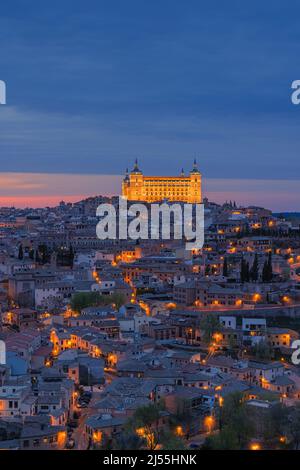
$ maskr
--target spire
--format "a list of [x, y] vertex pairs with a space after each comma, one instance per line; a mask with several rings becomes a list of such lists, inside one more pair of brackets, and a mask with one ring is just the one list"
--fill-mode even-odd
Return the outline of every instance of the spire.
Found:
[[126, 168], [125, 176], [124, 181], [128, 181], [129, 179], [129, 175], [128, 168]]
[[180, 175], [182, 177], [186, 176], [184, 174], [184, 170], [182, 167]]
[[137, 157], [135, 160], [134, 167], [132, 171], [134, 173], [140, 173], [140, 170], [138, 166], [138, 162]]
[[196, 159], [194, 159], [193, 167], [192, 172], [195, 173], [199, 173], [198, 167], [197, 164]]

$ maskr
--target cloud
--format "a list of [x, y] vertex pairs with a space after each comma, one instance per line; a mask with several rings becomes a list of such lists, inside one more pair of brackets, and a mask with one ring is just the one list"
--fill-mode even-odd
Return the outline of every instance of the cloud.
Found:
[[193, 0], [187, 4], [167, 0], [163, 2], [115, 1], [113, 5], [92, 1], [88, 7], [80, 1], [54, 2], [49, 7], [43, 5], [22, 5], [17, 9], [8, 3], [2, 7], [0, 23], [1, 57], [1, 79], [6, 80], [8, 105], [0, 108], [0, 170], [9, 172], [88, 173], [111, 174], [120, 173], [138, 157], [143, 171], [158, 174], [177, 173], [182, 166], [188, 170], [194, 157], [198, 157], [200, 169], [206, 178], [297, 179], [300, 171], [298, 128], [300, 116], [300, 109], [290, 104], [290, 83], [297, 78], [300, 47], [298, 22], [299, 5], [292, 0], [288, 6], [274, 0], [271, 7], [255, 0], [245, 6], [229, 0], [223, 4], [202, 4]]
[[139, 157], [141, 167], [146, 173], [167, 174], [171, 171], [175, 175], [183, 165], [187, 172], [191, 167], [193, 158], [197, 157], [200, 168], [206, 178], [217, 177], [263, 179], [296, 179], [300, 172], [298, 129], [298, 118], [292, 122], [284, 117], [277, 119], [249, 118], [243, 121], [229, 117], [225, 121], [221, 118], [203, 117], [195, 118], [180, 116], [169, 118], [162, 116], [143, 116], [135, 125], [133, 118], [108, 119], [104, 116], [98, 117], [78, 114], [70, 115], [62, 113], [40, 112], [8, 106], [0, 108], [0, 162], [2, 171], [65, 173], [92, 173], [109, 174], [122, 173], [127, 166], [131, 166], [135, 157]]

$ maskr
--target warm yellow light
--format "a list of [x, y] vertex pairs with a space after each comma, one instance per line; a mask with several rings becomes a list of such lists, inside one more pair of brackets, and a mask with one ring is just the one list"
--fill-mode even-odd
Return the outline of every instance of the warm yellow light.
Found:
[[66, 436], [66, 432], [64, 431], [59, 431], [57, 437], [57, 441], [59, 446], [63, 446], [65, 444]]
[[213, 335], [213, 339], [217, 342], [218, 342], [222, 340], [222, 334], [220, 333], [216, 333]]
[[111, 353], [111, 354], [108, 355], [108, 360], [111, 365], [114, 366], [117, 364], [117, 359], [118, 359], [116, 354]]
[[175, 430], [176, 431], [176, 435], [182, 437], [184, 434], [182, 426], [177, 426]]
[[177, 307], [176, 303], [172, 302], [170, 302], [165, 306], [169, 309], [175, 309]]
[[209, 434], [212, 430], [215, 424], [215, 418], [212, 416], [206, 416], [204, 419], [204, 426], [208, 433], [209, 431]]
[[145, 437], [145, 428], [141, 427], [136, 429], [136, 434], [140, 437]]
[[258, 443], [252, 443], [250, 446], [250, 450], [256, 451], [261, 450], [261, 445]]
[[281, 443], [286, 443], [286, 439], [287, 441], [286, 436], [281, 436], [280, 435], [279, 440]]
[[93, 441], [96, 443], [100, 443], [102, 439], [102, 432], [100, 431], [97, 431], [93, 432]]

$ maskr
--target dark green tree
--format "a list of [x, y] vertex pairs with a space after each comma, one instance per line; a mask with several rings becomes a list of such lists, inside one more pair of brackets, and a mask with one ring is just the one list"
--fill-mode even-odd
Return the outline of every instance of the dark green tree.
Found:
[[40, 258], [39, 251], [37, 248], [35, 251], [35, 259], [36, 263], [40, 263], [41, 259]]
[[21, 243], [19, 246], [18, 254], [18, 258], [19, 260], [23, 260], [24, 254], [23, 250], [23, 246]]
[[202, 448], [204, 450], [239, 450], [240, 448], [237, 436], [232, 427], [226, 426], [216, 435], [208, 437], [205, 442]]
[[250, 273], [249, 262], [246, 262], [245, 265], [245, 281], [248, 282], [250, 281]]
[[294, 406], [296, 407], [291, 408], [289, 418], [289, 433], [291, 434], [293, 446], [293, 449], [298, 450], [300, 445], [300, 405]]
[[157, 404], [152, 404], [138, 408], [128, 422], [128, 428], [132, 430], [133, 428], [138, 436], [144, 441], [144, 445], [150, 450], [155, 450], [160, 440], [160, 434], [161, 432], [159, 426], [160, 413], [161, 413], [163, 406], [160, 402]]
[[211, 340], [213, 336], [213, 334], [220, 330], [221, 326], [215, 314], [205, 314], [207, 315], [203, 315], [201, 319], [199, 324], [200, 328], [203, 333], [202, 339], [206, 344], [210, 343]]
[[69, 252], [69, 263], [72, 268], [73, 266], [75, 253], [74, 252], [73, 247], [74, 246], [70, 245]]
[[138, 450], [142, 448], [144, 444], [144, 441], [137, 434], [133, 432], [128, 430], [127, 432], [124, 432], [116, 437], [113, 442], [113, 449], [116, 450]]
[[206, 265], [205, 268], [205, 275], [209, 275], [211, 271], [210, 265]]
[[225, 255], [223, 263], [223, 276], [226, 277], [228, 276], [228, 265], [227, 258]]
[[268, 282], [268, 265], [267, 261], [265, 261], [263, 266], [262, 275], [262, 282]]
[[250, 277], [252, 281], [257, 282], [258, 280], [258, 273], [259, 275], [258, 268], [259, 270], [258, 261], [258, 256], [256, 252], [255, 254], [254, 261], [252, 267], [250, 271]]
[[79, 312], [84, 308], [89, 307], [93, 307], [110, 305], [114, 305], [118, 309], [127, 302], [124, 295], [119, 293], [115, 293], [111, 295], [102, 295], [97, 291], [92, 292], [81, 292], [75, 293], [72, 297], [70, 304], [72, 309]]
[[272, 260], [272, 252], [270, 251], [268, 256], [267, 269], [267, 274], [268, 282], [271, 282], [273, 278]]
[[272, 353], [272, 349], [270, 345], [267, 341], [262, 340], [253, 347], [253, 353], [256, 358], [262, 360], [269, 360], [271, 359], [273, 355]]
[[241, 268], [240, 279], [242, 283], [250, 281], [249, 280], [249, 276], [250, 278], [249, 271], [249, 265], [244, 258], [242, 258], [241, 263]]
[[185, 446], [183, 441], [184, 440], [170, 432], [163, 430], [160, 436], [160, 445], [161, 443], [163, 449], [166, 450], [184, 450]]

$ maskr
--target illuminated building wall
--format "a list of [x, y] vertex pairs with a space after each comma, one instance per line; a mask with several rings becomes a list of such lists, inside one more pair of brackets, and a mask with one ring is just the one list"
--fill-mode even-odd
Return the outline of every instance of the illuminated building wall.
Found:
[[166, 199], [170, 201], [178, 201], [188, 203], [201, 203], [202, 198], [201, 187], [201, 175], [194, 160], [193, 170], [186, 177], [182, 171], [180, 176], [144, 176], [142, 172], [139, 169], [136, 160], [134, 168], [130, 173], [127, 172], [122, 184], [122, 196], [131, 201], [142, 201], [150, 203], [154, 202], [158, 202]]

